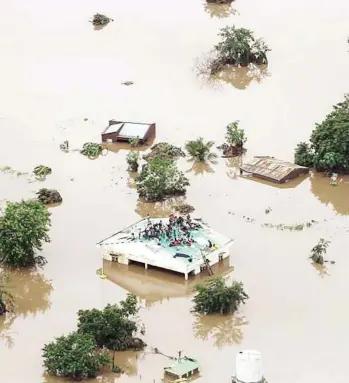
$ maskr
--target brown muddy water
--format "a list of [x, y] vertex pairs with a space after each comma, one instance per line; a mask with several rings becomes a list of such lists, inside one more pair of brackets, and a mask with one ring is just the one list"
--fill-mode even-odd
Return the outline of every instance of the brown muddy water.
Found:
[[[126, 2], [118, 0], [59, 2], [13, 0], [2, 4], [0, 31], [1, 68], [0, 75], [0, 166], [10, 166], [18, 171], [29, 172], [40, 163], [53, 167], [53, 173], [42, 185], [25, 176], [0, 174], [0, 200], [16, 200], [31, 197], [41, 185], [57, 188], [63, 196], [63, 204], [52, 209], [51, 243], [43, 249], [49, 263], [41, 271], [14, 273], [11, 284], [17, 303], [16, 315], [1, 322], [3, 332], [0, 340], [1, 382], [58, 383], [64, 380], [43, 376], [41, 349], [44, 343], [75, 328], [77, 309], [99, 307], [124, 299], [127, 289], [139, 288], [142, 301], [141, 317], [147, 329], [146, 342], [171, 356], [180, 350], [199, 359], [202, 365], [200, 383], [228, 383], [233, 371], [236, 352], [242, 348], [257, 348], [263, 353], [266, 377], [273, 383], [348, 382], [349, 376], [347, 367], [349, 310], [347, 306], [349, 269], [349, 178], [343, 178], [338, 187], [329, 187], [329, 180], [320, 174], [281, 188], [239, 177], [237, 169], [238, 160], [220, 160], [210, 167], [202, 168], [183, 161], [179, 163], [191, 179], [186, 201], [196, 206], [196, 213], [221, 233], [236, 239], [235, 251], [226, 270], [232, 277], [243, 281], [250, 298], [234, 318], [211, 317], [205, 318], [191, 314], [191, 289], [181, 280], [142, 272], [132, 267], [123, 280], [117, 272], [114, 281], [99, 279], [95, 271], [102, 266], [96, 242], [147, 214], [167, 215], [171, 202], [153, 205], [138, 202], [131, 175], [126, 172], [125, 150], [111, 152], [93, 162], [76, 153], [65, 154], [59, 150], [59, 143], [67, 139], [75, 148], [90, 140], [97, 141], [109, 118], [157, 122], [157, 140], [168, 140], [176, 144], [201, 136], [222, 143], [226, 123], [238, 119], [248, 135], [248, 156], [269, 154], [291, 161], [296, 142], [307, 139], [316, 121], [320, 121], [349, 88], [349, 56], [347, 43], [349, 4], [346, 0], [314, 1], [237, 0], [230, 9], [208, 8], [202, 0], [155, 0]], [[271, 46], [270, 65], [265, 73], [234, 72], [226, 74], [220, 84], [206, 84], [196, 77], [193, 68], [196, 58], [208, 52], [216, 41], [219, 28], [229, 24], [251, 28]], [[123, 376], [105, 375], [103, 382], [160, 382], [166, 358], [145, 353], [120, 353], [118, 363], [127, 371]], [[307, 258], [310, 250], [321, 237], [332, 241], [326, 258], [337, 261], [325, 270], [314, 269]], [[262, 227], [263, 223], [292, 225], [312, 220], [319, 221], [316, 225], [298, 232]], [[105, 13], [116, 21], [96, 32], [88, 20], [96, 12]], [[171, 281], [178, 286], [179, 296], [166, 285]], [[127, 87], [120, 84], [130, 79], [136, 84]]]

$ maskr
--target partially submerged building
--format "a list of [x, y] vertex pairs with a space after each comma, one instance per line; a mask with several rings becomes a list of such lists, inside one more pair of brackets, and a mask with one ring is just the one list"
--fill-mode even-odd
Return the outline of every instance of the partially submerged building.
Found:
[[113, 119], [109, 121], [109, 125], [102, 133], [102, 142], [116, 143], [117, 142], [129, 142], [138, 137], [140, 144], [142, 144], [155, 135], [156, 129], [155, 123], [142, 123], [134, 122], [118, 121]]
[[134, 263], [143, 265], [145, 269], [151, 266], [183, 274], [187, 280], [190, 274], [197, 275], [203, 270], [230, 256], [234, 241], [214, 231], [208, 226], [196, 219], [192, 219], [193, 228], [186, 235], [191, 238], [180, 244], [178, 239], [182, 234], [175, 228], [175, 238], [168, 240], [160, 236], [146, 237], [143, 234], [151, 227], [165, 226], [169, 225], [170, 218], [148, 218], [140, 221], [98, 243], [98, 246], [102, 247], [104, 259], [126, 265]]
[[252, 174], [252, 176], [270, 181], [279, 184], [284, 183], [297, 177], [301, 175], [309, 173], [309, 168], [301, 166], [288, 162], [276, 159], [273, 157], [254, 157], [250, 162], [243, 164], [240, 168], [240, 174], [247, 173]]
[[176, 362], [169, 367], [165, 367], [164, 369], [165, 373], [176, 378], [177, 379], [188, 378], [198, 373], [199, 371], [199, 364], [197, 360], [192, 358], [186, 357], [182, 357], [184, 358], [179, 358]]

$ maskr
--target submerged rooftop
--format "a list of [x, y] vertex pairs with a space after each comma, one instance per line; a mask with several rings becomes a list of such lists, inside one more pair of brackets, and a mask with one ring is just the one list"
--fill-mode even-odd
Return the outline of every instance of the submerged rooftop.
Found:
[[182, 358], [176, 362], [171, 366], [164, 369], [166, 373], [173, 375], [179, 378], [181, 378], [185, 376], [189, 376], [199, 371], [199, 364], [197, 360], [191, 358], [185, 357], [183, 358]]
[[[204, 257], [209, 260], [210, 264], [212, 265], [229, 256], [230, 252], [230, 247], [234, 241], [214, 231], [208, 226], [204, 224], [199, 220], [193, 219], [192, 222], [196, 229], [190, 230], [190, 241], [186, 239], [181, 243], [158, 236], [153, 238], [144, 238], [143, 234], [149, 226], [165, 225], [169, 225], [169, 219], [157, 218], [151, 219], [144, 219], [102, 241], [98, 245], [104, 249], [104, 258], [110, 260], [115, 260], [120, 263], [127, 264], [131, 261], [144, 264], [146, 268], [149, 265], [182, 273], [187, 277], [189, 273], [193, 271], [197, 275], [201, 270], [201, 266], [205, 264]], [[175, 228], [173, 235], [178, 238], [183, 235], [179, 229]]]

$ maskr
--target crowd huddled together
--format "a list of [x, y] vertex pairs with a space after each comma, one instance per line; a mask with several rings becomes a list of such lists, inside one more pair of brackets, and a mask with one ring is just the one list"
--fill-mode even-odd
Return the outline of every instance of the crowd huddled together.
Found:
[[[192, 220], [189, 214], [186, 217], [170, 214], [167, 224], [161, 221], [156, 222], [152, 222], [149, 216], [147, 217], [148, 221], [147, 225], [144, 229], [140, 229], [138, 235], [138, 239], [143, 240], [141, 239], [149, 240], [153, 239], [158, 240], [158, 245], [175, 246], [181, 246], [179, 245], [191, 246], [195, 240], [193, 237], [193, 231], [203, 228], [199, 223]], [[136, 239], [135, 234], [133, 239]]]

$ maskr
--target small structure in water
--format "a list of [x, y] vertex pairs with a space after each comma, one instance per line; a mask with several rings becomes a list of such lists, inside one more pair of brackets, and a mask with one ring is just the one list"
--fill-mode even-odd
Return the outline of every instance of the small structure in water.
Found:
[[262, 367], [262, 363], [261, 352], [254, 350], [245, 350], [239, 352], [236, 356], [236, 373], [232, 379], [232, 383], [267, 383], [263, 376]]
[[109, 121], [109, 125], [102, 133], [102, 142], [130, 142], [135, 139], [138, 139], [140, 144], [144, 143], [151, 137], [155, 136], [156, 130], [155, 123], [141, 123], [131, 122], [117, 121], [113, 119]]
[[276, 159], [273, 157], [266, 156], [264, 157], [254, 157], [252, 161], [244, 164], [240, 167], [240, 174], [247, 173], [251, 174], [256, 177], [268, 180], [269, 181], [277, 183], [284, 183], [301, 175], [309, 173], [309, 168], [301, 166], [288, 162]]
[[114, 261], [126, 265], [133, 263], [141, 263], [147, 269], [149, 265], [183, 274], [186, 280], [190, 274], [198, 275], [202, 270], [207, 269], [212, 273], [211, 266], [230, 256], [234, 241], [214, 231], [200, 220], [196, 219], [191, 219], [189, 215], [185, 218], [181, 216], [177, 217], [171, 215], [168, 219], [154, 218], [146, 218], [98, 243], [103, 249], [103, 258], [110, 261]]
[[191, 377], [199, 372], [199, 364], [197, 360], [192, 358], [186, 357], [179, 357], [177, 361], [173, 364], [171, 366], [167, 367], [164, 368], [165, 373], [171, 376], [172, 376], [179, 381], [183, 381], [187, 380], [184, 378], [188, 378]]

